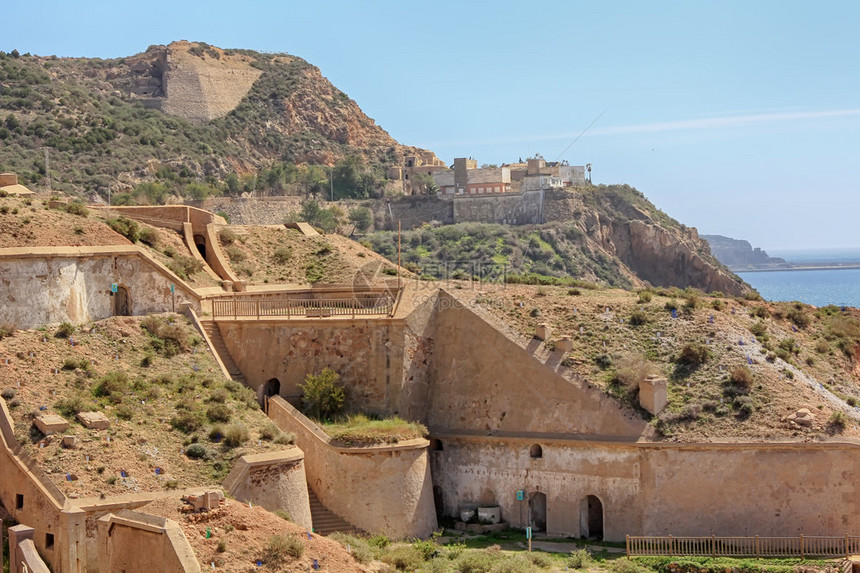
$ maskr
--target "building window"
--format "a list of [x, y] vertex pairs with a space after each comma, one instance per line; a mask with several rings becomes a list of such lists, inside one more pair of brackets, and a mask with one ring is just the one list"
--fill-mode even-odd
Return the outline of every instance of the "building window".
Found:
[[430, 442], [430, 449], [433, 451], [443, 451], [443, 445], [440, 439], [432, 439]]
[[23, 509], [24, 505], [24, 498], [23, 494], [16, 494], [15, 507], [15, 508], [19, 510]]
[[530, 451], [530, 457], [533, 459], [537, 459], [542, 458], [542, 448], [539, 444], [535, 444], [531, 446]]
[[51, 551], [54, 547], [54, 534], [50, 533], [46, 533], [45, 542], [45, 548]]

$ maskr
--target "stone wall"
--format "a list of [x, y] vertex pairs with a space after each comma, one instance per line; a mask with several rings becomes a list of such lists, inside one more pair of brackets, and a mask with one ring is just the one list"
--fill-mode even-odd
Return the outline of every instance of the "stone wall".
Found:
[[433, 499], [427, 450], [429, 443], [426, 439], [415, 439], [393, 444], [348, 448], [334, 446], [327, 435], [315, 424], [278, 396], [269, 400], [269, 416], [282, 430], [296, 433], [297, 444], [306, 452], [306, 472], [309, 485], [326, 507], [360, 529], [397, 538], [426, 537], [437, 528]]
[[352, 320], [348, 319], [290, 319], [249, 321], [219, 320], [218, 324], [225, 343], [233, 359], [247, 380], [248, 386], [260, 392], [269, 380], [277, 379], [280, 384], [280, 396], [296, 403], [301, 393], [298, 387], [309, 373], [315, 374], [329, 367], [339, 374], [347, 390], [347, 402], [351, 408], [365, 412], [392, 413], [400, 410], [400, 389], [403, 377], [403, 322], [385, 319]]
[[[172, 311], [174, 302], [177, 310], [184, 301], [199, 311], [200, 304], [198, 295], [183, 281], [162, 265], [135, 246], [112, 246], [104, 247], [13, 248], [0, 249], [0, 317], [21, 329], [34, 328], [41, 325], [65, 322], [80, 324], [109, 317], [114, 314], [111, 284], [116, 283], [128, 290], [131, 314], [138, 315]], [[175, 285], [175, 296], [170, 293], [170, 284]]]
[[270, 511], [283, 510], [288, 514], [293, 522], [308, 528], [312, 527], [304, 460], [304, 452], [295, 446], [285, 450], [261, 454], [241, 456], [224, 482], [225, 487], [235, 499], [246, 502], [251, 501]]
[[457, 195], [453, 196], [453, 218], [455, 223], [472, 222], [492, 223], [518, 225], [540, 223], [543, 210], [543, 191], [528, 191], [520, 193], [511, 193], [492, 196], [478, 197], [465, 195], [461, 196]]
[[168, 519], [122, 509], [117, 515], [109, 514], [99, 519], [98, 530], [100, 541], [99, 546], [98, 571], [173, 571], [187, 573], [200, 572], [200, 565], [186, 537], [177, 523]]
[[[859, 493], [856, 478], [860, 465], [860, 447], [854, 443], [794, 444], [699, 444], [695, 445], [595, 442], [560, 440], [548, 434], [528, 436], [470, 436], [462, 434], [433, 434], [435, 450], [430, 453], [435, 490], [446, 515], [456, 515], [460, 507], [470, 504], [500, 504], [503, 519], [515, 527], [529, 526], [529, 499], [537, 492], [546, 496], [546, 529], [553, 534], [579, 537], [587, 532], [582, 500], [591, 495], [600, 500], [605, 540], [623, 541], [625, 535], [750, 536], [842, 535], [859, 530], [860, 522], [855, 506]], [[530, 456], [534, 444], [541, 445], [541, 458]], [[523, 501], [517, 501], [517, 490], [524, 491]]]
[[443, 291], [439, 294], [430, 380], [429, 424], [431, 431], [455, 429], [467, 431], [550, 432], [569, 434], [638, 438], [647, 428], [645, 421], [632, 410], [622, 408], [617, 401], [599, 389], [569, 381], [553, 368], [537, 360], [531, 353], [449, 294]]

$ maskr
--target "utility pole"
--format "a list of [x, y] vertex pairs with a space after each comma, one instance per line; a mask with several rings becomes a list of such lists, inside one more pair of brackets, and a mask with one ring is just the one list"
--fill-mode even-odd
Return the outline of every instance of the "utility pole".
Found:
[[49, 153], [48, 149], [46, 148], [44, 149], [45, 161], [45, 166], [48, 183], [48, 192], [52, 191], [52, 184], [50, 172]]
[[330, 172], [330, 200], [334, 202], [333, 189], [333, 167], [332, 165]]
[[398, 289], [402, 288], [401, 287], [401, 220], [398, 220]]

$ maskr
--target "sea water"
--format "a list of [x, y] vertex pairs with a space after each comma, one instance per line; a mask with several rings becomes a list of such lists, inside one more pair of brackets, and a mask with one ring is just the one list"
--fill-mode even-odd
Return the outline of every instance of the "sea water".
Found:
[[[830, 305], [860, 307], [860, 269], [828, 269], [823, 270], [766, 271], [762, 272], [742, 272], [736, 273], [760, 293], [767, 301], [798, 301], [817, 306]], [[820, 263], [839, 263], [860, 262], [860, 249], [829, 249], [825, 250], [768, 250], [770, 256], [783, 258], [789, 262], [797, 264]]]

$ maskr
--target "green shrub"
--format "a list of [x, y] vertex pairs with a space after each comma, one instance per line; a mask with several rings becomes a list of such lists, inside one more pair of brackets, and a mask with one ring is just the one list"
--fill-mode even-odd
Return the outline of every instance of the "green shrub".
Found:
[[99, 382], [93, 387], [93, 394], [98, 397], [110, 397], [115, 394], [122, 394], [128, 391], [129, 381], [127, 373], [123, 371], [111, 371], [100, 378]]
[[130, 406], [123, 404], [116, 408], [115, 412], [118, 418], [125, 420], [131, 420], [134, 414], [134, 410]]
[[723, 300], [719, 299], [716, 299], [712, 301], [711, 305], [714, 310], [719, 311], [720, 311], [724, 308], [725, 304]]
[[602, 369], [605, 370], [613, 366], [613, 358], [608, 354], [604, 353], [595, 357], [594, 361], [597, 366]]
[[806, 328], [811, 322], [810, 316], [806, 311], [804, 306], [802, 303], [796, 302], [786, 314], [786, 318], [800, 328]]
[[137, 222], [123, 216], [117, 218], [107, 219], [107, 224], [116, 232], [125, 237], [133, 243], [135, 243], [139, 240], [140, 228]]
[[274, 512], [275, 515], [286, 521], [292, 521], [290, 514], [285, 511], [282, 509], [276, 509]]
[[17, 329], [16, 325], [8, 322], [0, 323], [0, 341], [4, 338], [11, 337], [15, 333]]
[[83, 217], [87, 217], [89, 212], [86, 206], [83, 202], [77, 201], [73, 201], [63, 206], [63, 210], [71, 214]]
[[338, 374], [329, 368], [325, 368], [317, 375], [307, 374], [304, 384], [298, 385], [302, 392], [302, 401], [303, 411], [308, 415], [318, 420], [329, 420], [342, 413], [345, 405], [345, 394], [343, 385]]
[[652, 293], [647, 290], [642, 290], [638, 292], [638, 303], [642, 304], [652, 302]]
[[504, 556], [498, 551], [483, 550], [485, 551], [473, 551], [464, 553], [456, 560], [455, 565], [457, 569], [461, 573], [489, 573], [493, 567]]
[[54, 403], [54, 408], [64, 416], [68, 418], [74, 418], [79, 412], [88, 411], [94, 411], [98, 409], [93, 403], [87, 400], [82, 395], [75, 395], [63, 398]]
[[150, 315], [141, 321], [141, 326], [150, 336], [150, 344], [153, 350], [159, 354], [167, 358], [171, 358], [180, 353], [190, 351], [192, 344], [192, 340], [186, 330], [181, 325], [163, 317]]
[[89, 369], [90, 363], [88, 359], [82, 358], [66, 358], [62, 366], [62, 370], [71, 371], [78, 369], [84, 370], [85, 371]]
[[202, 444], [198, 443], [193, 443], [186, 448], [185, 451], [186, 456], [193, 459], [208, 459], [212, 457], [212, 452]]
[[423, 553], [417, 550], [411, 545], [399, 545], [388, 549], [381, 559], [385, 563], [394, 567], [399, 571], [415, 571], [419, 569], [426, 560], [423, 556]]
[[756, 305], [751, 308], [750, 314], [751, 316], [760, 318], [762, 319], [766, 319], [770, 317], [770, 312], [766, 306], [762, 305]]
[[203, 262], [190, 256], [180, 255], [175, 255], [167, 265], [168, 269], [184, 280], [196, 273], [202, 271], [203, 267]]
[[840, 432], [845, 428], [848, 422], [848, 418], [844, 412], [839, 410], [833, 412], [829, 420], [829, 424], [831, 428], [835, 431]]
[[594, 561], [590, 553], [587, 549], [579, 549], [571, 552], [570, 556], [567, 562], [568, 566], [575, 569], [588, 568]]
[[228, 228], [224, 228], [219, 231], [219, 236], [220, 242], [224, 245], [231, 245], [237, 241], [237, 235], [233, 231]]
[[610, 573], [654, 573], [655, 570], [645, 565], [638, 563], [634, 560], [622, 559], [616, 559], [611, 562], [607, 568]]
[[631, 314], [629, 321], [630, 325], [639, 326], [646, 324], [648, 321], [648, 314], [641, 310], [634, 310]]
[[176, 414], [170, 421], [171, 426], [187, 434], [197, 430], [203, 425], [200, 417], [189, 411], [184, 411]]
[[75, 327], [67, 322], [63, 322], [58, 328], [54, 335], [57, 338], [69, 338], [75, 331]]

